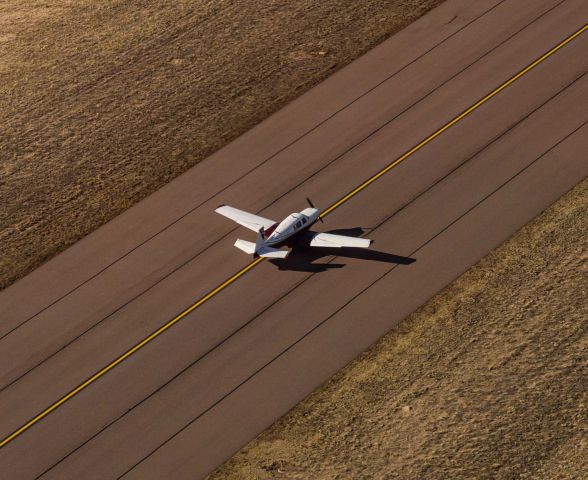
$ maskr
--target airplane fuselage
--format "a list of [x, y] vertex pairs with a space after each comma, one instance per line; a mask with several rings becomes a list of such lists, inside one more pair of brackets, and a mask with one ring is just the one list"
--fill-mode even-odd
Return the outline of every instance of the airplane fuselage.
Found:
[[295, 235], [307, 229], [316, 222], [319, 216], [319, 211], [315, 208], [307, 208], [298, 213], [292, 213], [281, 222], [273, 225], [264, 232], [264, 245], [271, 246], [275, 246], [280, 245], [290, 239]]

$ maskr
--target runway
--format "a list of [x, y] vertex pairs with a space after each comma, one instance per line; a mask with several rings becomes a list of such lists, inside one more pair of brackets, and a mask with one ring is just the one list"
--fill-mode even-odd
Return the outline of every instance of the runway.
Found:
[[[203, 476], [322, 383], [396, 324], [586, 176], [588, 69], [586, 24], [588, 5], [581, 1], [502, 1], [472, 2], [450, 0], [144, 201], [0, 294], [3, 316], [0, 328], [0, 412], [0, 468], [15, 478], [197, 478]], [[377, 250], [391, 254], [364, 258], [297, 255], [284, 266], [265, 261], [253, 264], [231, 244], [247, 234], [213, 212], [215, 205], [226, 203], [276, 219], [303, 208], [306, 195], [328, 212], [322, 231], [363, 227]], [[206, 298], [244, 268], [243, 274]]]

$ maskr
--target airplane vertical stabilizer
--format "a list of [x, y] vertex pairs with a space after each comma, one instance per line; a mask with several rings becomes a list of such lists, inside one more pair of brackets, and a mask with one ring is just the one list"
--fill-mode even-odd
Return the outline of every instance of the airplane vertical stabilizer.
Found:
[[265, 242], [264, 235], [264, 227], [261, 227], [258, 231], [255, 246], [255, 255], [262, 248]]

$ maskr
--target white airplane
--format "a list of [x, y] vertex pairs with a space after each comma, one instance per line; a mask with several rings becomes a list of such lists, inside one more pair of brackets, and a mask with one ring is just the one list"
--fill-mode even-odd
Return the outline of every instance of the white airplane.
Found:
[[372, 240], [328, 233], [319, 233], [308, 230], [317, 220], [321, 220], [319, 212], [308, 198], [307, 200], [311, 208], [306, 208], [300, 212], [291, 214], [279, 223], [275, 221], [226, 205], [222, 205], [215, 209], [216, 212], [257, 233], [257, 239], [255, 243], [237, 239], [234, 245], [245, 253], [252, 254], [255, 258], [259, 257], [274, 258], [286, 258], [291, 250], [283, 250], [278, 248], [304, 236], [310, 247], [344, 247], [367, 248], [371, 245]]

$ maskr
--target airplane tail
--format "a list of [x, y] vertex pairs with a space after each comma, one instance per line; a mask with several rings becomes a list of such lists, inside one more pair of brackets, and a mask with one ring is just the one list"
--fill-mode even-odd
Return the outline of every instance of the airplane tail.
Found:
[[257, 234], [257, 236], [255, 244], [254, 256], [256, 255], [263, 246], [265, 242], [264, 235], [264, 227], [262, 226], [259, 230]]
[[255, 243], [249, 242], [238, 238], [234, 245], [241, 250], [248, 254], [252, 254], [254, 257], [275, 258], [286, 258], [290, 252], [289, 250], [282, 250], [266, 246], [264, 246], [265, 240], [263, 236], [263, 227], [258, 231], [258, 235]]

